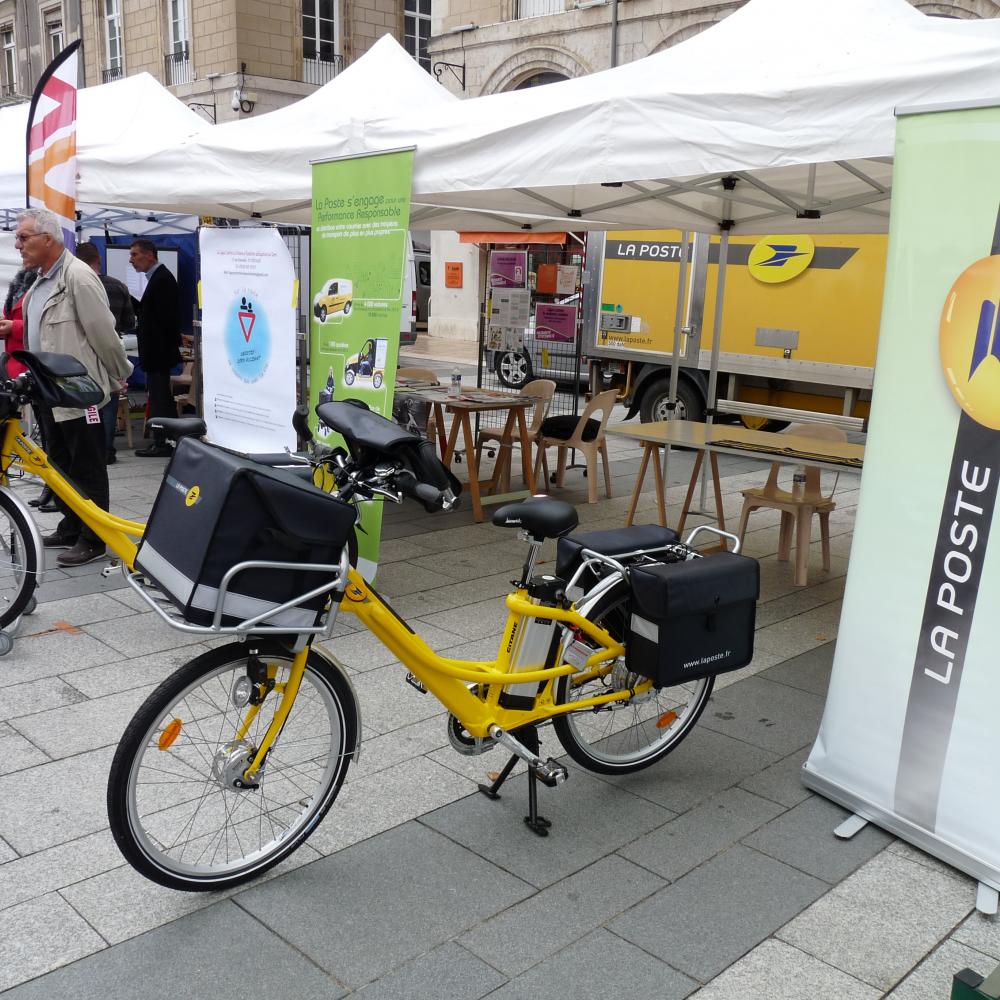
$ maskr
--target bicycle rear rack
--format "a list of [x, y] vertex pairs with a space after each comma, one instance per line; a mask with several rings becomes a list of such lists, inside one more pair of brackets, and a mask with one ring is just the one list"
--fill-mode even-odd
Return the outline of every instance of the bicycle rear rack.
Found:
[[[234, 635], [241, 640], [249, 636], [294, 635], [302, 639], [308, 635], [326, 640], [332, 635], [341, 596], [347, 584], [349, 567], [346, 548], [339, 564], [310, 564], [253, 560], [237, 563], [226, 572], [220, 584], [211, 625], [202, 625], [190, 622], [170, 596], [140, 571], [130, 571], [122, 564], [122, 571], [128, 585], [170, 626], [184, 632], [202, 635]], [[239, 573], [252, 569], [273, 569], [317, 572], [331, 574], [319, 586], [234, 625], [223, 625], [223, 617], [235, 617], [224, 609], [232, 581]], [[298, 608], [305, 602], [327, 593], [332, 596], [321, 623], [313, 626], [272, 624], [269, 620], [286, 611]]]

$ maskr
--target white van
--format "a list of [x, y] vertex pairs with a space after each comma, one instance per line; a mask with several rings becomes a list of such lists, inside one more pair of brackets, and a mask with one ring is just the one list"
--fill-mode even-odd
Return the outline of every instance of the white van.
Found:
[[417, 286], [413, 244], [412, 237], [407, 232], [406, 245], [406, 257], [403, 276], [403, 287], [400, 329], [400, 344], [408, 346], [415, 343], [417, 335]]

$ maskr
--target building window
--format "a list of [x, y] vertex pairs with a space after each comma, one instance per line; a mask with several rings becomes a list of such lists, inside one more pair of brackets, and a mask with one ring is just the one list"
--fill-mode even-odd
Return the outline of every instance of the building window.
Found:
[[336, 0], [303, 0], [302, 30], [303, 34], [303, 81], [309, 83], [322, 84], [333, 78], [341, 67], [341, 55], [337, 52], [339, 36], [336, 14]]
[[566, 0], [515, 0], [516, 19], [523, 19], [562, 13], [567, 9]]
[[555, 72], [541, 72], [531, 76], [518, 84], [514, 89], [517, 90], [529, 89], [534, 87], [543, 86], [551, 83], [563, 81], [568, 79], [565, 75]]
[[60, 6], [43, 11], [44, 35], [44, 41], [47, 61], [51, 62], [64, 48], [64, 37], [62, 13]]
[[187, 0], [168, 0], [167, 5], [168, 33], [168, 50], [165, 57], [165, 78], [168, 86], [191, 82], [192, 78], [189, 39], [189, 21]]
[[431, 64], [427, 49], [431, 33], [431, 0], [406, 0], [405, 4], [404, 27], [404, 46], [407, 52], [412, 55], [424, 69], [430, 72]]
[[17, 91], [17, 54], [14, 27], [11, 23], [0, 28], [0, 46], [2, 46], [2, 67], [0, 67], [0, 96], [9, 97], [16, 95]]
[[103, 81], [108, 82], [122, 77], [124, 68], [123, 64], [122, 31], [120, 0], [104, 0], [105, 54], [105, 69], [103, 75]]

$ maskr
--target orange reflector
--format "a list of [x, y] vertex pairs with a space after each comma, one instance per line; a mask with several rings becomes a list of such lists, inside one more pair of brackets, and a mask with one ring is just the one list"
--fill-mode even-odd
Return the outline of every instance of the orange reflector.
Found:
[[668, 711], [662, 715], [657, 719], [656, 726], [659, 729], [667, 728], [678, 719], [678, 714], [673, 711]]
[[161, 734], [158, 742], [159, 750], [164, 751], [170, 748], [176, 740], [180, 733], [182, 728], [182, 721], [176, 718], [168, 724]]

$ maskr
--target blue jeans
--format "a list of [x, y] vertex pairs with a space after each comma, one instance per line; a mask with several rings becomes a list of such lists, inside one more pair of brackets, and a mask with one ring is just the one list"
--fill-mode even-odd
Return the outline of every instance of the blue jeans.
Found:
[[119, 397], [118, 392], [112, 392], [109, 401], [99, 410], [99, 414], [104, 434], [106, 453], [110, 455], [115, 453], [115, 435]]

